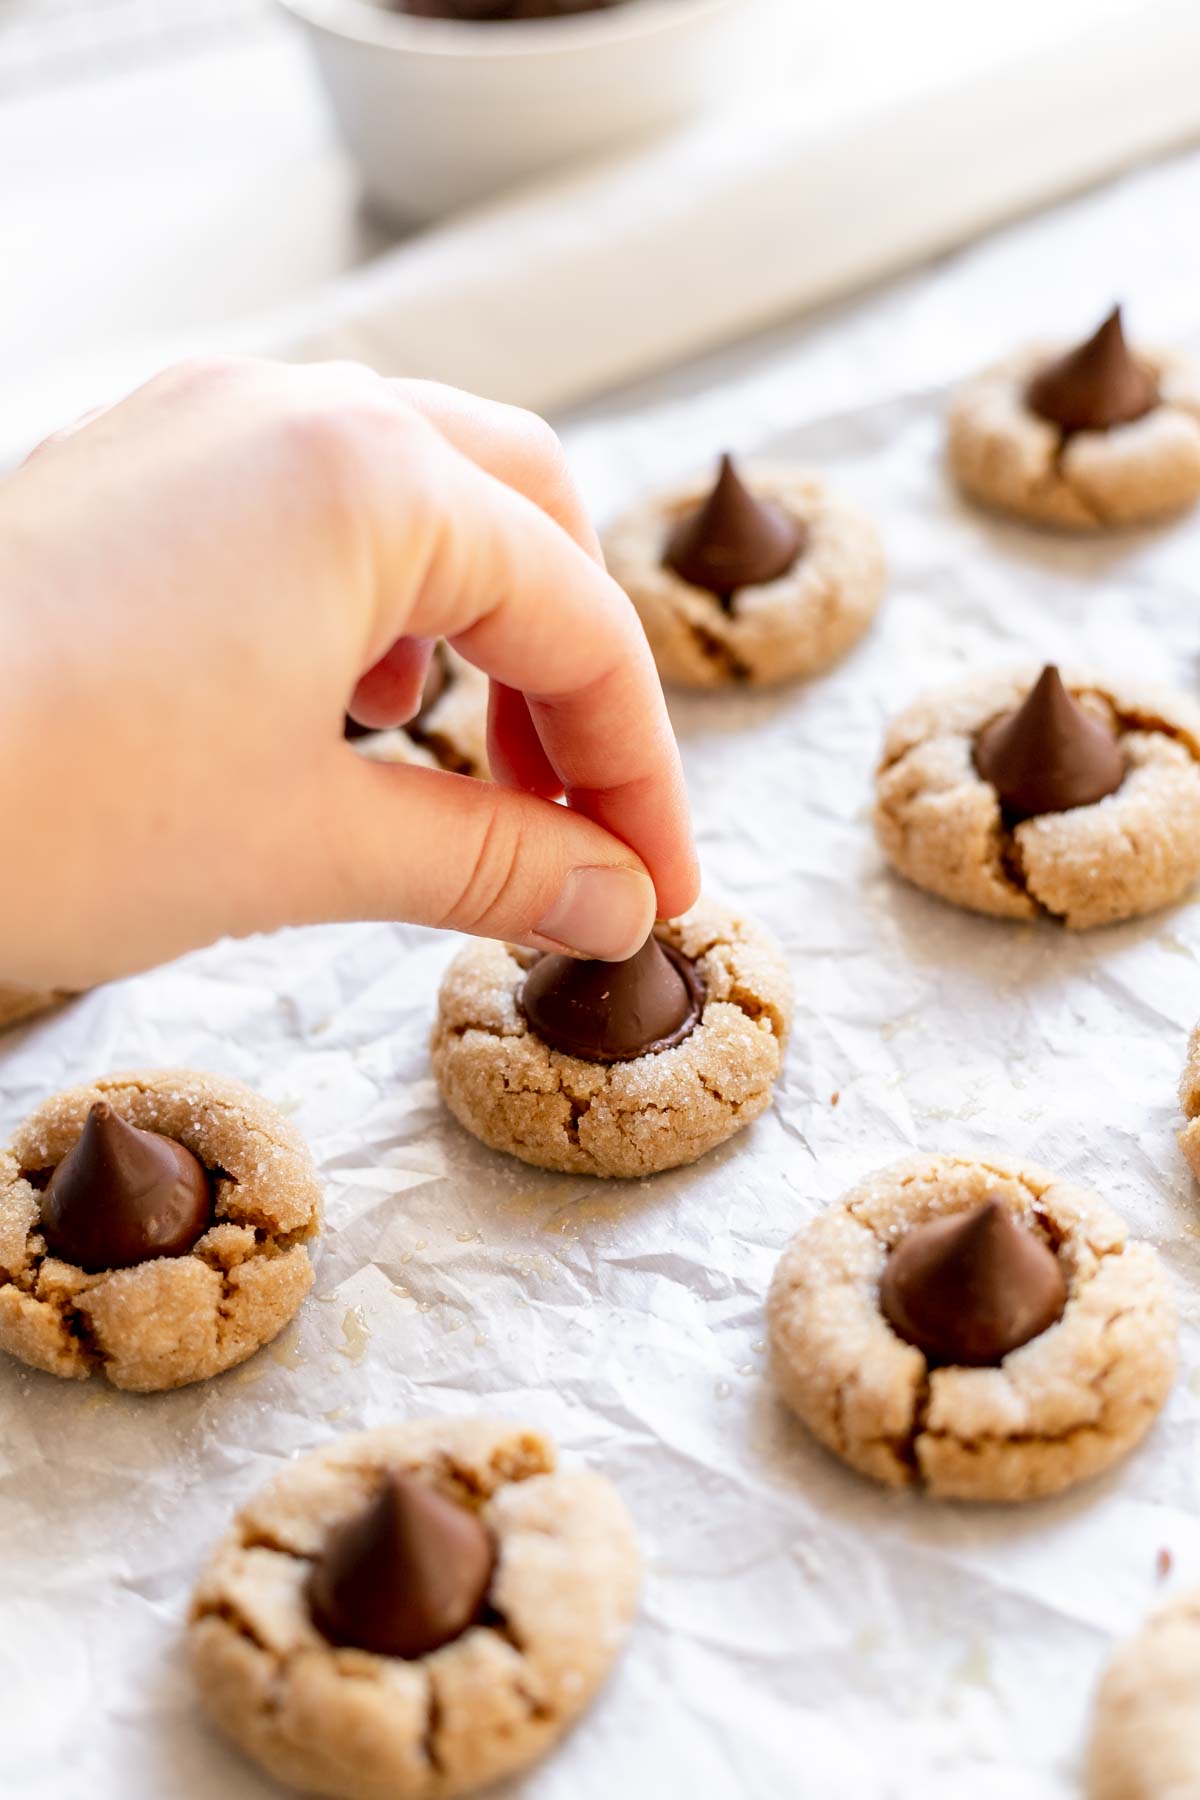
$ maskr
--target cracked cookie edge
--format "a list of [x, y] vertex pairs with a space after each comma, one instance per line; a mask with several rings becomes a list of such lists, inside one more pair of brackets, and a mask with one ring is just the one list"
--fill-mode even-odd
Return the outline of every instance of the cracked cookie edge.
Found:
[[660, 935], [696, 963], [706, 990], [700, 1021], [691, 1035], [672, 1050], [614, 1065], [591, 1064], [552, 1050], [529, 1030], [515, 1003], [516, 988], [527, 959], [506, 946], [472, 943], [450, 964], [441, 985], [431, 1047], [434, 1072], [444, 1101], [462, 1125], [485, 1144], [539, 1167], [602, 1177], [637, 1178], [694, 1161], [766, 1111], [781, 1066], [791, 1018], [791, 982], [782, 955], [766, 932], [728, 909], [703, 899], [688, 915], [659, 927]]
[[[1165, 1402], [1174, 1372], [1175, 1314], [1164, 1274], [1150, 1246], [1127, 1240], [1119, 1217], [1095, 1197], [1032, 1167], [964, 1156], [923, 1156], [875, 1172], [796, 1234], [779, 1258], [767, 1303], [774, 1380], [785, 1401], [825, 1447], [862, 1473], [893, 1487], [912, 1487], [938, 1498], [1017, 1501], [1056, 1493], [1096, 1474], [1136, 1446]], [[928, 1369], [924, 1355], [892, 1333], [878, 1308], [878, 1284], [888, 1240], [869, 1215], [883, 1207], [895, 1227], [890, 1239], [916, 1220], [969, 1205], [998, 1188], [1035, 1225], [1048, 1226], [1068, 1272], [1069, 1301], [1061, 1322], [990, 1370]], [[1099, 1345], [1120, 1324], [1122, 1342], [1115, 1356]]]
[[[356, 1800], [446, 1800], [522, 1767], [545, 1753], [593, 1697], [611, 1670], [633, 1616], [639, 1582], [639, 1559], [628, 1514], [611, 1484], [595, 1473], [558, 1473], [553, 1447], [537, 1434], [491, 1419], [420, 1420], [340, 1439], [290, 1465], [243, 1507], [197, 1583], [187, 1633], [194, 1673], [208, 1712], [244, 1751], [279, 1778], [306, 1789]], [[373, 1479], [388, 1465], [424, 1472], [461, 1503], [479, 1507], [501, 1546], [493, 1592], [501, 1622], [477, 1626], [430, 1656], [408, 1663], [329, 1646], [312, 1627], [301, 1595], [308, 1566], [330, 1526], [364, 1499]], [[265, 1544], [265, 1558], [247, 1567], [242, 1559]]]

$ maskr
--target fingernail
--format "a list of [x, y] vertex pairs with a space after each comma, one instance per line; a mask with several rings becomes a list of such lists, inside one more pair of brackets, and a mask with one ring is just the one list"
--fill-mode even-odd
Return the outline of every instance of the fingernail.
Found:
[[621, 961], [631, 956], [642, 946], [654, 923], [656, 907], [654, 886], [646, 875], [618, 867], [585, 867], [570, 872], [554, 904], [533, 928], [536, 935], [552, 946], [598, 960]]

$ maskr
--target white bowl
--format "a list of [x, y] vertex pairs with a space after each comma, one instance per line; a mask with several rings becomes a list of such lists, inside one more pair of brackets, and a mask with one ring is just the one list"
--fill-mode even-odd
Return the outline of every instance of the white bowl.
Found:
[[612, 8], [544, 20], [465, 23], [393, 13], [366, 0], [280, 0], [307, 32], [345, 142], [361, 170], [367, 194], [376, 208], [402, 224], [430, 220], [526, 179], [664, 127], [727, 93], [739, 67], [738, 44], [749, 0], [630, 0]]

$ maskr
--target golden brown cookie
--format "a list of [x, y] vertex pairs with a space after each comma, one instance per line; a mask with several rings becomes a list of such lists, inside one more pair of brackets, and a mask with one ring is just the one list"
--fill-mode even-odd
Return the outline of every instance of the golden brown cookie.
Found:
[[1042, 344], [1024, 349], [965, 385], [951, 404], [947, 455], [952, 472], [962, 490], [977, 502], [1037, 523], [1086, 531], [1101, 531], [1151, 520], [1186, 508], [1200, 498], [1200, 364], [1185, 356], [1163, 351], [1138, 354], [1157, 384], [1158, 402], [1140, 417], [1099, 430], [1065, 431], [1030, 408], [1029, 386], [1063, 348]]
[[[295, 1129], [272, 1105], [236, 1081], [187, 1070], [116, 1074], [53, 1096], [22, 1124], [0, 1156], [0, 1348], [33, 1367], [73, 1380], [101, 1373], [116, 1387], [144, 1392], [178, 1387], [216, 1374], [248, 1358], [290, 1321], [313, 1282], [307, 1243], [320, 1226], [320, 1186], [309, 1153]], [[157, 1257], [129, 1266], [93, 1273], [51, 1254], [43, 1234], [40, 1208], [48, 1177], [75, 1146], [96, 1102], [104, 1102], [127, 1123], [184, 1144], [210, 1174], [214, 1220], [187, 1254]]]
[[[418, 1420], [345, 1438], [291, 1464], [242, 1509], [199, 1580], [188, 1628], [191, 1661], [204, 1703], [217, 1725], [272, 1776], [299, 1789], [347, 1800], [447, 1800], [524, 1767], [545, 1753], [589, 1703], [610, 1671], [634, 1615], [640, 1563], [629, 1517], [613, 1487], [596, 1474], [556, 1472], [554, 1448], [537, 1433], [483, 1418]], [[336, 1529], [359, 1512], [390, 1473], [416, 1477], [472, 1511], [492, 1536], [497, 1556], [481, 1618], [438, 1650], [408, 1659], [332, 1644], [315, 1626], [308, 1599], [310, 1572]]]
[[764, 931], [730, 909], [704, 899], [686, 915], [657, 928], [657, 937], [693, 964], [702, 988], [700, 1015], [694, 1030], [673, 1048], [612, 1064], [587, 1061], [552, 1048], [529, 1027], [517, 999], [535, 954], [486, 941], [469, 944], [449, 967], [441, 987], [431, 1047], [434, 1070], [443, 1098], [460, 1123], [486, 1144], [542, 1168], [609, 1177], [640, 1177], [694, 1161], [766, 1111], [781, 1066], [791, 1015], [791, 981], [780, 951]]
[[[824, 1445], [860, 1472], [893, 1487], [918, 1486], [937, 1496], [973, 1500], [1023, 1500], [1053, 1494], [1099, 1472], [1129, 1452], [1143, 1438], [1168, 1395], [1175, 1367], [1175, 1313], [1164, 1275], [1151, 1247], [1128, 1240], [1121, 1220], [1098, 1198], [1035, 1168], [953, 1156], [913, 1156], [869, 1177], [798, 1233], [780, 1258], [768, 1303], [774, 1377], [786, 1401]], [[890, 1325], [881, 1308], [881, 1283], [893, 1248], [920, 1225], [978, 1207], [995, 1197], [1056, 1255], [1067, 1289], [1061, 1318], [989, 1367], [937, 1366]]]
[[354, 744], [359, 753], [372, 760], [438, 768], [483, 779], [490, 778], [487, 748], [488, 677], [443, 641], [434, 648], [440, 683], [435, 698], [425, 704], [417, 717], [406, 726], [357, 736]]
[[1193, 1800], [1200, 1792], [1200, 1724], [1197, 1719], [1197, 1697], [1200, 1692], [1200, 1590], [1175, 1597], [1153, 1615], [1143, 1628], [1115, 1652], [1096, 1693], [1087, 1766], [1087, 1800]]
[[648, 498], [616, 520], [604, 538], [608, 569], [636, 605], [663, 679], [698, 688], [716, 688], [732, 684], [769, 684], [821, 672], [844, 656], [871, 624], [885, 589], [886, 567], [878, 533], [866, 515], [830, 491], [823, 478], [807, 470], [762, 463], [745, 470], [747, 485], [760, 497], [780, 507], [801, 526], [806, 540], [792, 567], [774, 580], [736, 590], [724, 604], [715, 594], [685, 580], [663, 561], [664, 549], [677, 522], [702, 502], [712, 478], [696, 479]]
[[1180, 1082], [1179, 1097], [1186, 1122], [1179, 1134], [1180, 1146], [1196, 1178], [1200, 1181], [1200, 1025], [1191, 1034], [1184, 1071]]
[[1128, 773], [1116, 792], [1094, 804], [1011, 823], [1005, 820], [996, 791], [975, 768], [974, 749], [985, 725], [1019, 705], [1039, 676], [1035, 666], [966, 680], [923, 697], [900, 714], [887, 733], [877, 776], [874, 821], [879, 843], [891, 865], [919, 887], [971, 910], [1016, 920], [1048, 915], [1077, 930], [1146, 914], [1180, 899], [1200, 875], [1200, 710], [1185, 696], [1142, 692], [1076, 671], [1063, 676], [1069, 691], [1091, 714], [1115, 730]]

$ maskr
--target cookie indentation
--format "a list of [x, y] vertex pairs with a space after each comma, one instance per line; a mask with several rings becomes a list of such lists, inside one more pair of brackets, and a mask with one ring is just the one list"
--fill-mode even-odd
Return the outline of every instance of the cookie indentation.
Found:
[[[873, 622], [887, 578], [883, 553], [875, 527], [861, 512], [832, 493], [821, 478], [805, 470], [760, 464], [747, 468], [744, 483], [724, 473], [714, 494], [708, 481], [694, 481], [645, 500], [614, 523], [604, 540], [608, 568], [637, 608], [661, 674], [668, 680], [703, 689], [739, 684], [764, 685], [819, 673], [842, 658]], [[664, 559], [664, 544], [679, 549], [684, 526], [688, 553], [673, 566]]]
[[[305, 1791], [372, 1800], [385, 1793], [407, 1800], [446, 1800], [527, 1766], [548, 1749], [590, 1701], [612, 1664], [633, 1613], [639, 1562], [628, 1517], [612, 1487], [597, 1475], [557, 1473], [552, 1448], [535, 1434], [485, 1419], [435, 1419], [359, 1434], [293, 1462], [240, 1512], [200, 1579], [190, 1612], [189, 1647], [200, 1694], [217, 1725], [273, 1778]], [[305, 1596], [327, 1546], [389, 1478], [403, 1478], [476, 1514], [495, 1544], [496, 1560], [488, 1602], [479, 1619], [433, 1652], [410, 1660], [330, 1643], [313, 1624]]]
[[967, 384], [952, 401], [948, 424], [948, 464], [961, 489], [974, 501], [1034, 523], [1084, 531], [1111, 530], [1156, 520], [1191, 506], [1200, 496], [1200, 365], [1182, 354], [1160, 351], [1128, 355], [1118, 321], [1110, 318], [1092, 341], [1074, 354], [1079, 367], [1064, 370], [1061, 359], [1045, 404], [1054, 416], [1040, 416], [1034, 405], [1056, 360], [1054, 347], [1030, 346]]
[[658, 929], [663, 947], [694, 968], [703, 999], [695, 1026], [673, 1046], [621, 1062], [598, 1063], [562, 1053], [529, 1028], [516, 999], [525, 973], [516, 955], [504, 946], [482, 942], [468, 945], [450, 967], [443, 981], [430, 1051], [441, 1094], [459, 1121], [486, 1144], [540, 1167], [605, 1176], [642, 1176], [694, 1160], [764, 1112], [782, 1063], [791, 1008], [790, 980], [782, 956], [765, 933], [729, 910], [703, 900], [691, 913]]
[[[1176, 1319], [1165, 1277], [1150, 1246], [1127, 1241], [1121, 1221], [1098, 1199], [1036, 1170], [959, 1157], [914, 1157], [876, 1174], [800, 1232], [779, 1261], [768, 1304], [774, 1376], [785, 1400], [819, 1439], [855, 1469], [891, 1486], [919, 1486], [941, 1497], [1012, 1501], [1055, 1493], [1104, 1469], [1140, 1442], [1166, 1398], [1174, 1371]], [[929, 1357], [896, 1334], [882, 1310], [880, 1288], [890, 1256], [910, 1233], [969, 1213], [1000, 1199], [1016, 1225], [1054, 1252], [1066, 1284], [1066, 1305], [1055, 1323], [1043, 1308], [1039, 1331], [990, 1366], [966, 1366]]]
[[[0, 1348], [39, 1369], [71, 1379], [102, 1373], [117, 1387], [148, 1392], [206, 1378], [240, 1362], [277, 1334], [294, 1314], [313, 1280], [306, 1244], [319, 1227], [320, 1189], [308, 1152], [292, 1126], [268, 1103], [237, 1082], [170, 1069], [145, 1075], [114, 1075], [52, 1097], [21, 1126], [0, 1158]], [[42, 1228], [41, 1212], [54, 1183], [32, 1184], [21, 1172], [61, 1168], [81, 1140], [98, 1105], [152, 1139], [180, 1146], [203, 1170], [211, 1218], [191, 1247], [118, 1266], [88, 1269], [51, 1252]]]
[[898, 717], [888, 731], [876, 781], [875, 833], [890, 863], [917, 886], [972, 910], [1009, 918], [1055, 917], [1071, 929], [1084, 929], [1151, 912], [1180, 898], [1200, 874], [1200, 712], [1186, 696], [1139, 697], [1093, 677], [1067, 676], [1066, 688], [1079, 709], [1113, 735], [1125, 776], [1113, 793], [1090, 804], [1016, 820], [1006, 819], [996, 790], [975, 765], [975, 745], [990, 722], [1013, 713], [1034, 685], [1036, 670], [1017, 670], [973, 680], [930, 694]]

